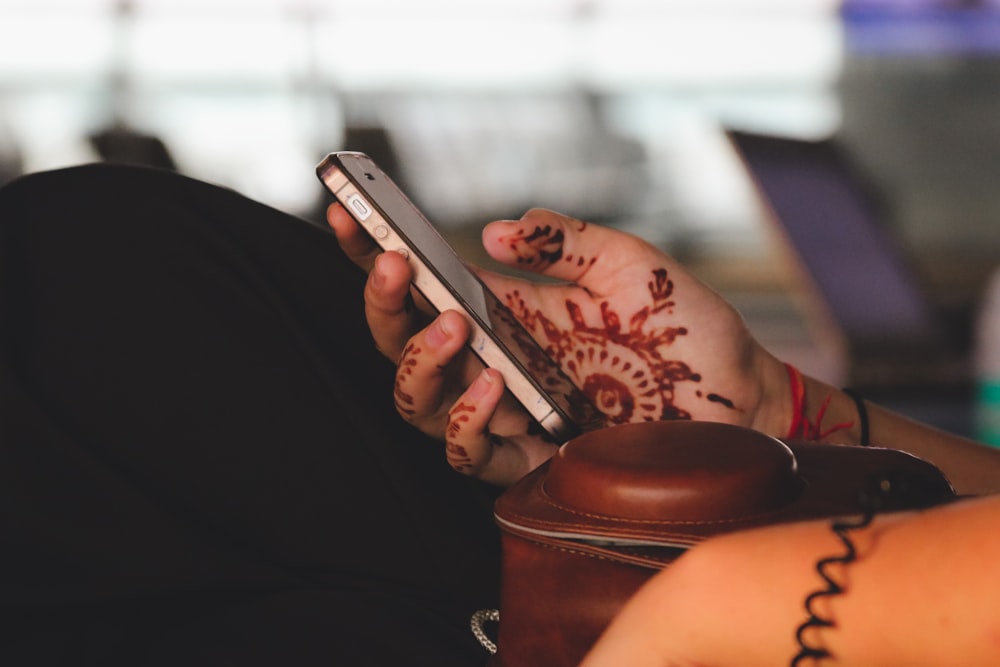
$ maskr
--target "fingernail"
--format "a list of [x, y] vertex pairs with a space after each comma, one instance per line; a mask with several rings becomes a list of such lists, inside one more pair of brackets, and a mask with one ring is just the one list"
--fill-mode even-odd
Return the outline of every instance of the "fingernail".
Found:
[[385, 281], [385, 274], [380, 270], [378, 258], [376, 260], [371, 273], [372, 286], [377, 289], [381, 289], [384, 285]]
[[452, 333], [445, 321], [443, 317], [439, 316], [434, 322], [428, 331], [427, 336], [427, 342], [432, 346], [439, 347], [445, 344], [451, 338]]
[[488, 369], [484, 369], [469, 388], [468, 393], [469, 398], [476, 399], [484, 397], [491, 389], [495, 381], [493, 375]]

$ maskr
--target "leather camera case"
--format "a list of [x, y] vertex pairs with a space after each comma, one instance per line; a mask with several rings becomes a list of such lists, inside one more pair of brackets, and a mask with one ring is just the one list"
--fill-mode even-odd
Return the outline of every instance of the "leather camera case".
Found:
[[954, 498], [953, 489], [940, 471], [927, 462], [897, 450], [781, 441], [741, 427], [701, 422], [677, 421], [624, 425], [585, 434], [565, 444], [552, 459], [503, 493], [494, 506], [502, 537], [502, 581], [495, 667], [555, 667], [577, 665], [627, 599], [647, 580], [694, 544], [714, 535], [770, 524], [860, 514], [859, 494], [889, 476], [897, 486], [886, 511], [925, 507]]

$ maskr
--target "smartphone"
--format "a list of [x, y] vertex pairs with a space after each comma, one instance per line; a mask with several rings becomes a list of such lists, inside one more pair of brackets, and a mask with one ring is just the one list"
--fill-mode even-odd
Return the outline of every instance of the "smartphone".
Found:
[[500, 372], [507, 388], [541, 427], [557, 442], [562, 443], [584, 432], [604, 426], [604, 419], [593, 405], [537, 343], [511, 312], [469, 268], [423, 214], [370, 157], [362, 153], [346, 151], [329, 154], [316, 168], [319, 179], [382, 250], [399, 252], [407, 259], [413, 270], [412, 286], [438, 311], [455, 310], [464, 314], [472, 330], [468, 345], [484, 364]]

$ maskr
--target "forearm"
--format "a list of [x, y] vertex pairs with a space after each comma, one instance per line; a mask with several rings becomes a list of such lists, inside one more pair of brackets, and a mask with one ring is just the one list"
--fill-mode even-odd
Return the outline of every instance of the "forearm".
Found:
[[[978, 495], [1000, 491], [1000, 451], [912, 420], [868, 401], [864, 406], [867, 412], [869, 444], [902, 450], [924, 459], [938, 466], [946, 475], [960, 494]], [[821, 441], [848, 444], [861, 444], [862, 419], [854, 399], [841, 390], [804, 375], [804, 413], [822, 434]]]
[[[803, 636], [807, 645], [828, 650], [832, 657], [819, 663], [804, 661], [800, 665], [876, 665], [880, 667], [960, 664], [968, 666], [1000, 664], [1000, 613], [996, 610], [995, 591], [1000, 589], [1000, 571], [995, 567], [1000, 551], [995, 525], [1000, 516], [1000, 498], [990, 497], [918, 513], [878, 517], [870, 527], [848, 533], [858, 552], [858, 560], [846, 565], [827, 569], [845, 592], [818, 601], [813, 610], [833, 623], [830, 627], [808, 630]], [[815, 569], [818, 559], [845, 552], [826, 520], [747, 531], [711, 540], [693, 549], [641, 590], [618, 617], [584, 664], [588, 667], [607, 665], [738, 665], [742, 667], [788, 665], [800, 649], [795, 637], [797, 628], [808, 617], [804, 604], [809, 593], [826, 587]]]

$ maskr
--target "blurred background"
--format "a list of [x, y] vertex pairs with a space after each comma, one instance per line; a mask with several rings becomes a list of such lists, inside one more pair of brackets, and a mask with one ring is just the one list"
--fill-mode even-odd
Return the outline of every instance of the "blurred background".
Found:
[[[24, 173], [101, 159], [158, 165], [228, 186], [291, 213], [319, 222], [326, 199], [312, 169], [328, 151], [347, 148], [372, 153], [470, 259], [482, 262], [477, 236], [482, 223], [539, 205], [629, 230], [672, 252], [739, 307], [756, 333], [773, 351], [833, 383], [859, 385], [874, 398], [952, 430], [970, 433], [976, 428], [976, 380], [985, 296], [1000, 250], [1000, 2], [942, 0], [0, 0], [0, 183]], [[852, 322], [876, 314], [889, 321]]]

